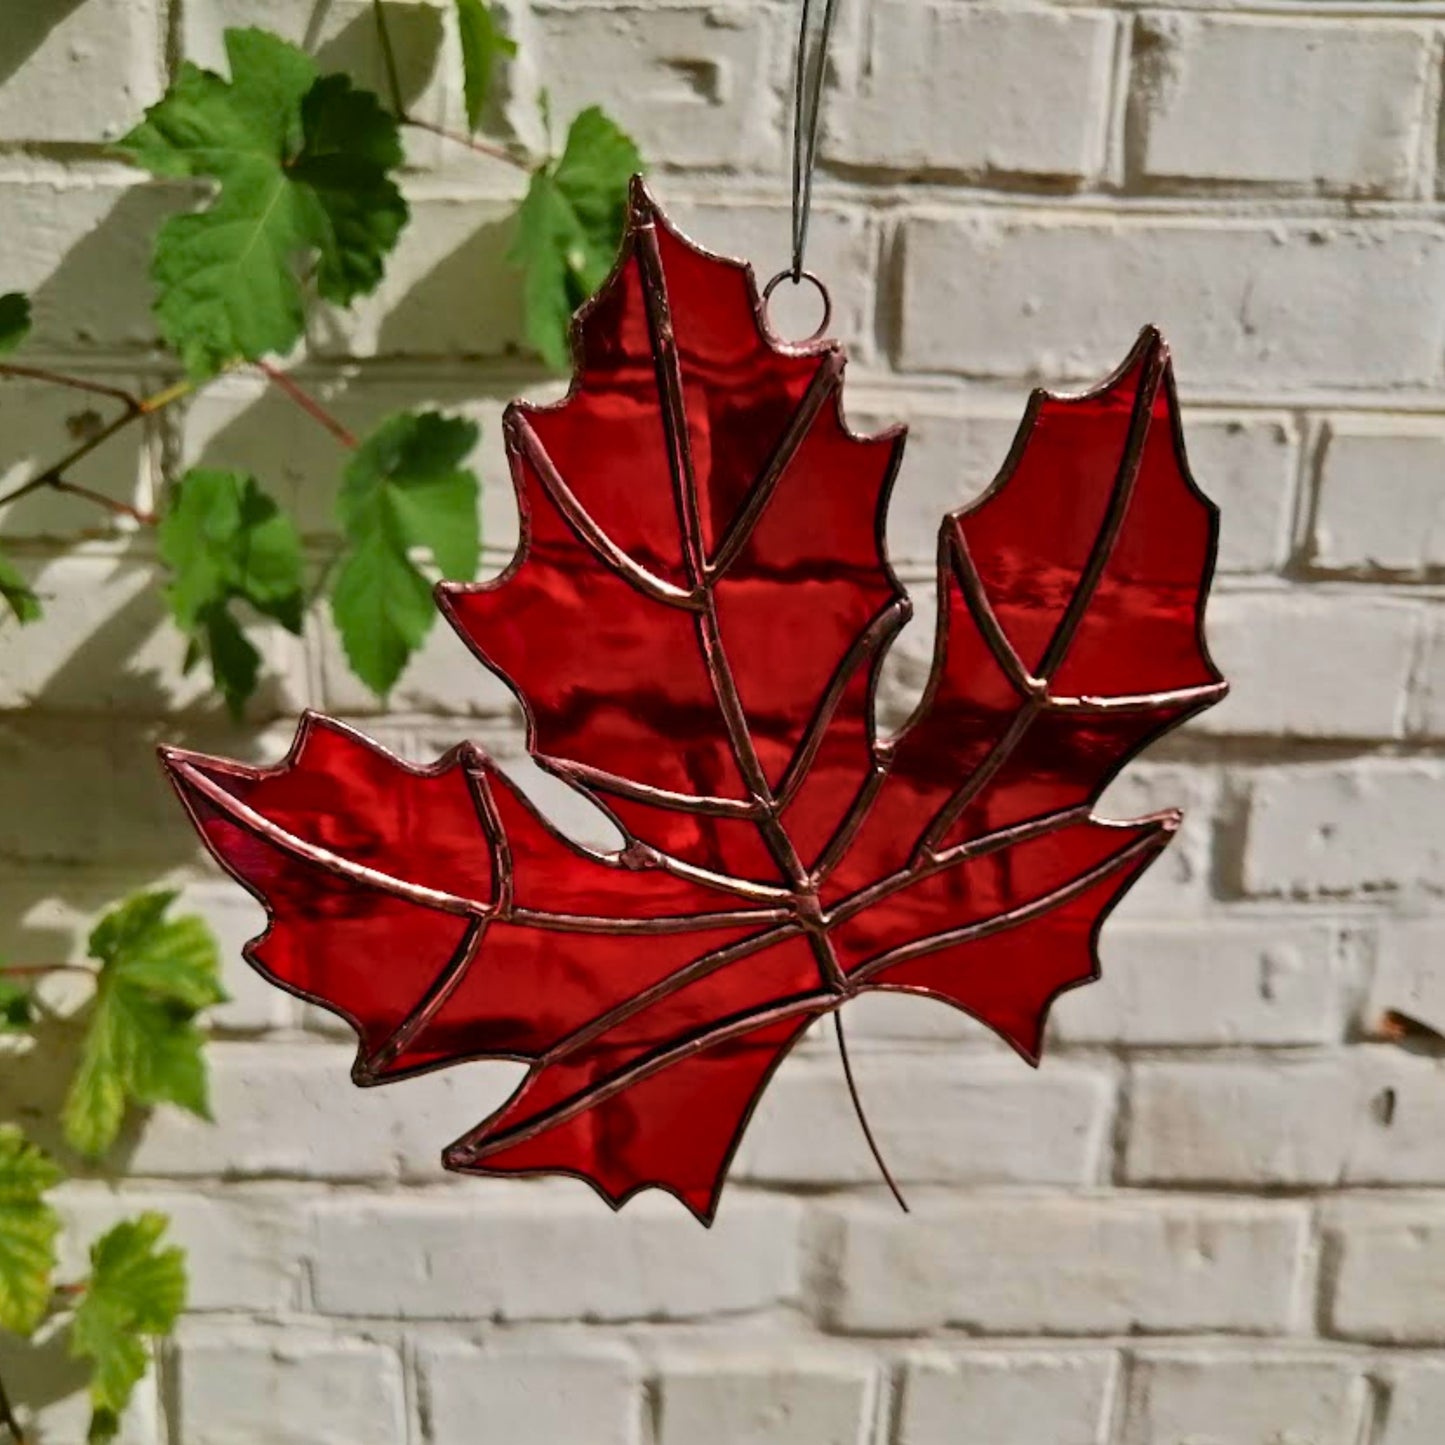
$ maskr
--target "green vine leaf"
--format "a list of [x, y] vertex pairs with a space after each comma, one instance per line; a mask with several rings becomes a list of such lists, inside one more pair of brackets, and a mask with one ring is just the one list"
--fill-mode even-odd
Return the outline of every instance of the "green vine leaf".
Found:
[[32, 995], [29, 990], [4, 977], [0, 977], [0, 1034], [27, 1031], [33, 1021], [34, 1011]]
[[158, 530], [159, 552], [172, 577], [164, 593], [177, 626], [193, 640], [187, 664], [207, 655], [216, 685], [237, 717], [255, 686], [261, 659], [229, 609], [240, 600], [299, 635], [304, 607], [302, 543], [292, 522], [248, 473], [196, 468], [187, 472], [174, 491]]
[[456, 0], [463, 64], [465, 105], [469, 127], [473, 133], [480, 128], [490, 94], [494, 72], [500, 58], [516, 56], [517, 43], [501, 30], [495, 11], [483, 0]]
[[478, 484], [473, 472], [461, 465], [476, 444], [480, 432], [473, 422], [432, 412], [394, 414], [365, 439], [348, 464], [336, 506], [347, 547], [330, 596], [334, 620], [353, 671], [379, 696], [389, 692], [412, 653], [421, 645], [435, 618], [431, 583], [409, 556], [413, 548], [427, 548], [442, 574], [451, 579], [472, 579], [479, 561]]
[[227, 999], [219, 981], [217, 944], [203, 921], [194, 914], [167, 920], [164, 915], [177, 894], [172, 890], [137, 894], [104, 916], [90, 935], [89, 954], [100, 962], [77, 1071], [67, 1095], [61, 1119], [67, 1141], [80, 1152], [95, 1159], [114, 1143], [130, 1103], [147, 1106], [167, 1101], [209, 1120], [207, 1076], [202, 1050], [204, 1036], [193, 1021], [199, 1011]]
[[51, 1296], [50, 1278], [55, 1264], [54, 1242], [60, 1227], [59, 1217], [42, 1196], [62, 1178], [59, 1169], [13, 1125], [0, 1125], [0, 1328], [26, 1336], [43, 1320]]
[[628, 182], [643, 166], [636, 144], [597, 107], [582, 111], [572, 122], [562, 157], [536, 168], [518, 215], [518, 230], [507, 259], [522, 271], [526, 338], [553, 370], [566, 371], [570, 367], [570, 320], [576, 309], [604, 282], [615, 260], [626, 216]]
[[124, 157], [162, 177], [207, 177], [219, 182], [219, 194], [201, 211], [169, 219], [158, 233], [151, 271], [158, 290], [155, 311], [163, 335], [195, 378], [206, 378], [233, 361], [287, 352], [303, 334], [306, 292], [297, 262], [310, 257], [318, 294], [342, 305], [374, 289], [409, 214], [392, 176], [403, 160], [398, 124], [372, 92], [355, 88], [345, 75], [319, 76], [305, 53], [266, 31], [249, 29], [226, 31], [230, 81], [186, 62], [169, 91], [117, 145]]
[[37, 620], [41, 615], [41, 608], [38, 597], [15, 566], [0, 554], [0, 596], [19, 624], [24, 625]]
[[177, 1247], [157, 1248], [169, 1222], [163, 1214], [149, 1212], [115, 1226], [90, 1247], [91, 1274], [77, 1306], [71, 1328], [71, 1355], [92, 1362], [90, 1393], [93, 1413], [88, 1438], [92, 1443], [111, 1440], [118, 1431], [119, 1418], [149, 1364], [146, 1337], [168, 1333], [186, 1304], [187, 1280], [183, 1252]]
[[18, 292], [0, 295], [0, 355], [11, 353], [25, 340], [31, 329], [31, 305], [28, 296]]

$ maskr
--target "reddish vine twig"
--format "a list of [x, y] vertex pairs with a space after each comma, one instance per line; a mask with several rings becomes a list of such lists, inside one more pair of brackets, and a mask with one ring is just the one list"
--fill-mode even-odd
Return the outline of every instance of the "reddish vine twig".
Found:
[[132, 410], [138, 410], [142, 404], [141, 398], [128, 390], [82, 377], [41, 368], [11, 363], [0, 363], [0, 376], [36, 380], [118, 400]]
[[314, 397], [304, 390], [290, 374], [265, 361], [258, 361], [256, 366], [272, 383], [300, 408], [320, 424], [342, 445], [351, 451], [359, 446], [358, 438]]
[[531, 170], [527, 161], [509, 149], [410, 115], [403, 100], [396, 57], [383, 7], [382, 0], [373, 0], [373, 12], [394, 114], [399, 123], [405, 126], [427, 131], [525, 171]]
[[185, 379], [146, 398], [127, 397], [127, 409], [52, 464], [0, 497], [0, 506], [8, 505], [37, 490], [47, 488], [80, 496], [118, 514], [125, 515], [144, 524], [154, 524], [155, 517], [130, 505], [65, 480], [65, 472], [135, 421], [160, 411], [194, 390], [195, 382]]

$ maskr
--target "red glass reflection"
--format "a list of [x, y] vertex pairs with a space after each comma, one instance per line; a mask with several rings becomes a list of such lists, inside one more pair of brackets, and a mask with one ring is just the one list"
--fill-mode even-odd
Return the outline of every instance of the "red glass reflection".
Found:
[[904, 436], [854, 437], [841, 419], [842, 349], [835, 343], [781, 345], [762, 324], [751, 271], [686, 243], [636, 183], [624, 251], [612, 279], [578, 320], [578, 377], [562, 404], [510, 407], [505, 432], [524, 523], [517, 559], [494, 583], [443, 586], [440, 605], [470, 645], [524, 700], [533, 756], [611, 811], [629, 841], [617, 856], [588, 851], [557, 834], [477, 747], [465, 745], [425, 770], [405, 765], [339, 724], [308, 714], [287, 761], [265, 770], [168, 749], [165, 763], [215, 857], [267, 905], [273, 922], [247, 955], [274, 982], [347, 1017], [361, 1038], [354, 1078], [371, 1085], [479, 1056], [528, 1060], [528, 1077], [504, 1106], [444, 1153], [449, 1168], [485, 1174], [564, 1172], [585, 1178], [616, 1206], [647, 1185], [668, 1190], [710, 1222], [729, 1161], [763, 1086], [807, 1025], [865, 990], [905, 990], [944, 1000], [983, 1020], [1035, 1062], [1050, 1001], [1097, 974], [1095, 939], [1104, 916], [1169, 839], [1178, 814], [1111, 824], [1089, 812], [1104, 785], [1143, 745], [1224, 693], [1199, 631], [1215, 546], [1215, 515], [1185, 468], [1167, 348], [1149, 329], [1114, 378], [1083, 398], [1034, 397], [1002, 476], [978, 503], [944, 519], [939, 537], [939, 639], [932, 676], [916, 715], [897, 737], [875, 734], [873, 697], [880, 659], [910, 609], [883, 551], [883, 519]]

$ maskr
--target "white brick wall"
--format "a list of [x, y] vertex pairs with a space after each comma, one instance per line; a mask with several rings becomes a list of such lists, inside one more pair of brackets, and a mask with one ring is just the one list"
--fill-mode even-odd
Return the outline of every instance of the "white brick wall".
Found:
[[[1110, 813], [1184, 804], [1183, 835], [1103, 931], [1104, 981], [1060, 999], [1037, 1074], [962, 1015], [917, 999], [870, 999], [849, 1018], [859, 1087], [914, 1213], [895, 1210], [856, 1131], [830, 1038], [820, 1031], [778, 1072], [709, 1234], [666, 1197], [640, 1199], [619, 1216], [574, 1181], [478, 1184], [441, 1175], [437, 1151], [504, 1096], [515, 1066], [470, 1067], [382, 1090], [353, 1091], [335, 1024], [258, 982], [238, 959], [260, 910], [200, 859], [149, 754], [159, 736], [245, 757], [278, 757], [303, 705], [338, 710], [405, 755], [426, 758], [467, 734], [518, 757], [517, 709], [440, 624], [383, 711], [347, 673], [324, 617], [300, 640], [265, 632], [268, 677], [247, 725], [233, 726], [193, 676], [148, 587], [154, 540], [57, 496], [0, 516], [0, 538], [47, 598], [47, 622], [22, 634], [0, 621], [0, 956], [74, 960], [96, 908], [135, 887], [171, 879], [218, 928], [233, 1001], [215, 1013], [212, 1127], [163, 1111], [127, 1130], [117, 1168], [64, 1188], [70, 1268], [87, 1234], [140, 1207], [164, 1208], [191, 1256], [192, 1310], [124, 1422], [127, 1445], [1034, 1445], [1437, 1445], [1445, 1412], [1445, 1062], [1428, 1035], [1388, 1042], [1387, 1011], [1445, 1030], [1445, 173], [1441, 153], [1443, 1], [842, 0], [809, 261], [832, 286], [837, 330], [851, 347], [849, 418], [914, 427], [889, 526], [893, 555], [920, 602], [884, 696], [898, 716], [928, 665], [932, 556], [939, 517], [981, 491], [1005, 456], [1029, 384], [1096, 381], [1152, 320], [1173, 342], [1194, 472], [1224, 510], [1211, 640], [1234, 694], [1110, 789]], [[0, 287], [35, 294], [33, 359], [149, 390], [171, 379], [147, 308], [149, 236], [178, 200], [104, 155], [182, 56], [215, 66], [225, 25], [269, 24], [374, 86], [381, 73], [366, 0], [5, 0], [0, 54]], [[558, 119], [600, 100], [637, 132], [664, 203], [701, 239], [774, 272], [787, 262], [788, 78], [795, 0], [501, 0], [524, 51], [498, 122], [537, 143], [542, 86]], [[352, 427], [430, 401], [479, 420], [486, 569], [503, 566], [517, 535], [497, 421], [508, 396], [558, 394], [522, 353], [518, 289], [502, 266], [519, 179], [508, 168], [415, 132], [406, 187], [416, 218], [377, 297], [313, 317], [303, 375]], [[74, 479], [146, 507], [185, 464], [248, 466], [323, 545], [341, 461], [328, 439], [253, 376], [236, 374], [88, 459]], [[387, 0], [413, 112], [452, 127], [463, 117], [449, 2]], [[48, 457], [90, 399], [17, 382], [0, 388], [0, 491]], [[40, 1443], [78, 1439], [77, 1370], [54, 1341], [26, 1356], [0, 1338], [0, 1375], [36, 1414]], [[45, 1058], [0, 1074], [0, 1116], [38, 1120], [62, 1082]]]

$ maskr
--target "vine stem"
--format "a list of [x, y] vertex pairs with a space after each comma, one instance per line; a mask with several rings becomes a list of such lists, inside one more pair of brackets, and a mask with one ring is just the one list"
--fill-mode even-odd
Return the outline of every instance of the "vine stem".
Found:
[[507, 148], [484, 141], [474, 136], [452, 130], [429, 121], [419, 119], [403, 114], [398, 117], [402, 124], [412, 128], [424, 130], [466, 147], [476, 152], [501, 161], [528, 173], [531, 168], [529, 162]]
[[14, 1445], [27, 1445], [27, 1438], [14, 1414], [2, 1379], [0, 1379], [0, 1423], [8, 1432]]
[[405, 108], [402, 97], [397, 63], [388, 25], [381, 0], [372, 0], [372, 7], [393, 107], [398, 117], [405, 121]]
[[0, 376], [36, 380], [118, 400], [134, 411], [142, 405], [140, 398], [128, 390], [85, 378], [46, 369], [10, 363], [0, 363]]
[[146, 398], [127, 398], [127, 408], [106, 425], [55, 462], [0, 497], [0, 506], [5, 506], [33, 492], [46, 487], [84, 497], [108, 509], [146, 524], [154, 523], [155, 517], [127, 504], [66, 481], [63, 476], [67, 470], [137, 420], [156, 413], [194, 391], [196, 382], [184, 379]]
[[411, 117], [403, 100], [396, 56], [382, 0], [372, 0], [372, 8], [393, 110], [399, 123], [410, 128], [424, 130], [525, 171], [531, 170], [528, 161], [504, 147], [492, 144], [465, 133], [451, 130], [432, 122]]
[[878, 1169], [903, 1212], [910, 1213], [909, 1206], [883, 1158], [862, 1106], [850, 1060], [842, 1021], [841, 1010], [835, 1009], [833, 1013], [836, 1035], [846, 1081], [854, 1109], [863, 1133]]
[[289, 373], [265, 361], [258, 361], [256, 366], [270, 381], [303, 411], [313, 418], [347, 449], [354, 450], [359, 446], [358, 438], [314, 397], [300, 386]]

